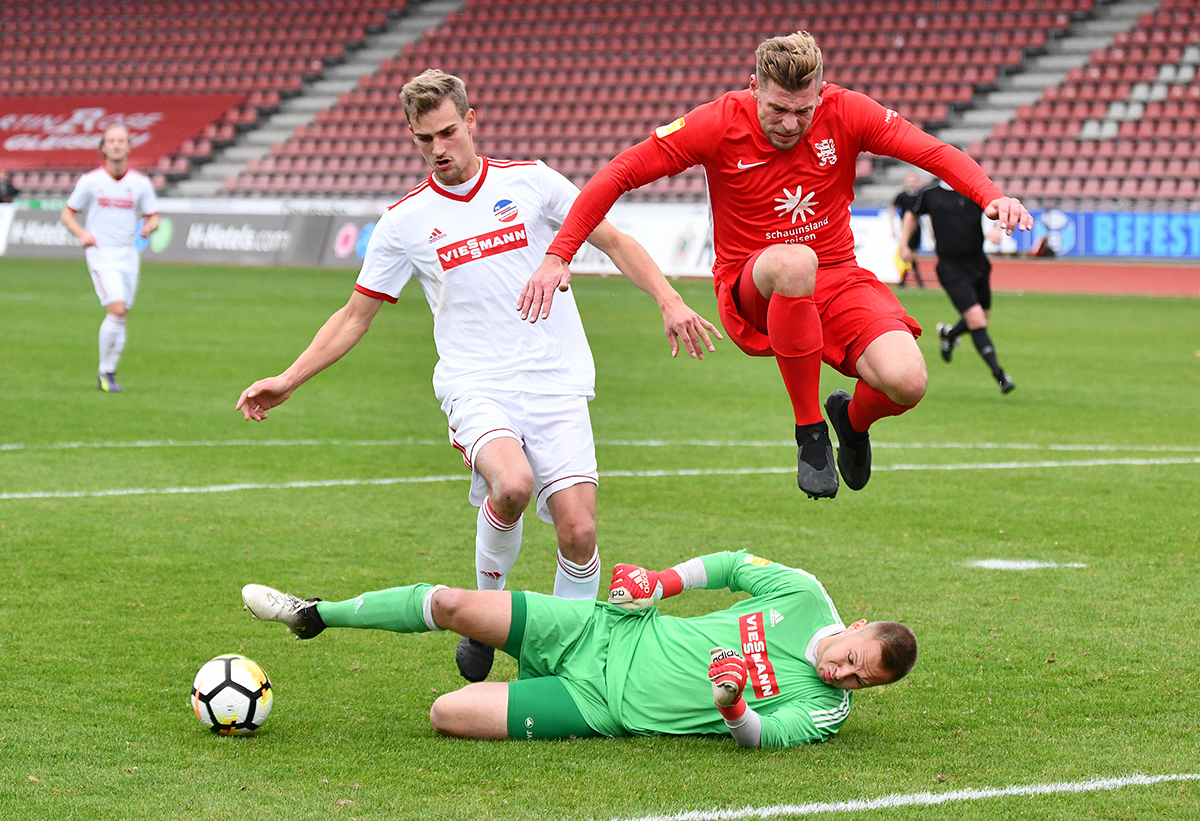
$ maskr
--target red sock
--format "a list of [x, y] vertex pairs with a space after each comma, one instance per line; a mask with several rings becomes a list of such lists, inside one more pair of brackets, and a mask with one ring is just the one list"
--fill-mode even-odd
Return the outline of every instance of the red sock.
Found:
[[819, 422], [823, 419], [819, 396], [819, 385], [822, 347], [823, 341], [819, 314], [813, 296], [789, 297], [775, 294], [770, 299], [767, 310], [767, 322], [768, 336], [793, 407], [796, 425], [805, 425]]
[[847, 409], [850, 422], [855, 431], [865, 433], [874, 422], [881, 418], [900, 415], [916, 405], [902, 406], [889, 399], [886, 395], [870, 386], [864, 380], [858, 379], [852, 399]]

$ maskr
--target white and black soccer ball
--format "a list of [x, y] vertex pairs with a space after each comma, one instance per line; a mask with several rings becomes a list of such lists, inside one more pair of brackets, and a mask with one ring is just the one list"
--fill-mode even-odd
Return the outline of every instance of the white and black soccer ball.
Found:
[[217, 656], [203, 665], [194, 679], [191, 693], [191, 704], [198, 718], [215, 733], [226, 735], [248, 735], [260, 727], [269, 715], [273, 702], [272, 685], [262, 668], [253, 660], [237, 654]]

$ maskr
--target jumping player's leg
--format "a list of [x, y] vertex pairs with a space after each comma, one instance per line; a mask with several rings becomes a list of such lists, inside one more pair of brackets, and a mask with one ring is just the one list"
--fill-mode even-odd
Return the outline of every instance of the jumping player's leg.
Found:
[[869, 480], [871, 463], [869, 429], [878, 419], [901, 414], [910, 409], [923, 397], [927, 383], [925, 363], [915, 340], [921, 328], [905, 311], [892, 292], [871, 273], [854, 265], [823, 269], [826, 279], [824, 292], [817, 294], [822, 312], [826, 359], [845, 375], [858, 378], [853, 395], [839, 389], [826, 398], [825, 408], [838, 439], [837, 465], [846, 484], [854, 490], [863, 488]]
[[554, 596], [569, 599], [596, 599], [599, 589], [601, 565], [597, 543], [596, 512], [596, 485], [590, 482], [580, 482], [557, 491], [548, 497], [547, 502], [554, 525], [558, 541], [557, 567], [554, 588]]
[[869, 343], [855, 365], [860, 378], [847, 411], [853, 428], [857, 431], [865, 433], [874, 422], [884, 417], [899, 415], [914, 407], [925, 394], [928, 378], [924, 359], [911, 332], [897, 330], [884, 333]]
[[826, 424], [821, 413], [819, 386], [823, 338], [821, 320], [814, 296], [817, 271], [817, 257], [806, 245], [777, 245], [766, 248], [748, 259], [737, 284], [737, 301], [741, 315], [768, 338], [793, 408], [798, 455], [797, 484], [811, 499], [836, 496], [838, 480]]

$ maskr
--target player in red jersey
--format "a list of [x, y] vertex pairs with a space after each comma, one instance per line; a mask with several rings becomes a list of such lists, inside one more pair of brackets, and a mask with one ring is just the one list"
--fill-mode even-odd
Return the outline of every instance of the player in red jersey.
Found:
[[[716, 258], [713, 273], [722, 323], [736, 344], [750, 355], [775, 356], [793, 406], [798, 448], [798, 486], [812, 498], [833, 497], [838, 490], [838, 468], [850, 489], [862, 489], [870, 477], [869, 427], [878, 419], [906, 412], [924, 396], [927, 379], [926, 365], [915, 340], [921, 330], [884, 283], [856, 264], [850, 221], [856, 158], [860, 151], [895, 157], [931, 172], [974, 200], [1009, 233], [1032, 228], [1032, 218], [1018, 200], [1005, 196], [974, 161], [864, 95], [822, 82], [822, 54], [809, 33], [802, 32], [763, 41], [756, 51], [756, 70], [747, 89], [729, 93], [656, 130], [652, 137], [616, 156], [587, 183], [539, 268], [524, 287], [517, 309], [531, 322], [549, 315], [555, 289], [565, 290], [570, 282], [569, 260], [622, 193], [699, 164], [706, 170]], [[835, 390], [824, 404], [838, 438], [837, 468], [819, 397], [820, 361], [857, 380], [854, 395]]]

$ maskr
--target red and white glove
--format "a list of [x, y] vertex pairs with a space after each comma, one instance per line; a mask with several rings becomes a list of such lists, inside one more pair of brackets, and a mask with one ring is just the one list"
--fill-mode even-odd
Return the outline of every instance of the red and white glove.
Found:
[[709, 679], [712, 684], [714, 702], [725, 719], [737, 720], [748, 708], [742, 696], [749, 673], [746, 662], [736, 650], [713, 648], [710, 652]]
[[614, 567], [608, 598], [608, 602], [628, 610], [639, 611], [651, 607], [663, 598], [675, 595], [683, 591], [683, 583], [679, 573], [673, 569], [656, 572], [632, 565], [619, 564]]

